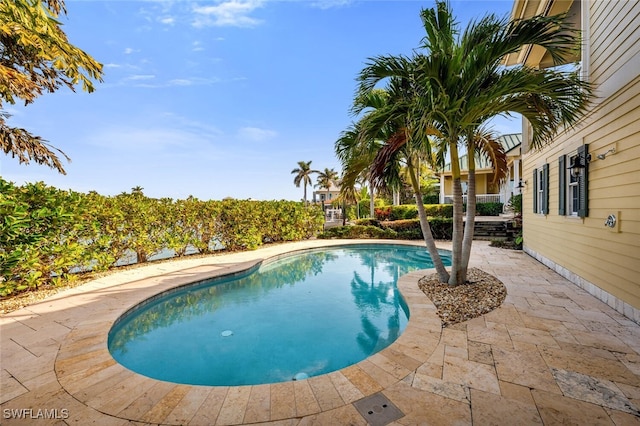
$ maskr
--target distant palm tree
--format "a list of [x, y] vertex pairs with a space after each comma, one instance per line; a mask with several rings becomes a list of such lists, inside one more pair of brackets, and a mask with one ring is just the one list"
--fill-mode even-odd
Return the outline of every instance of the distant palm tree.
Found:
[[144, 188], [140, 186], [136, 186], [132, 188], [131, 189], [131, 194], [134, 195], [141, 196], [145, 195], [143, 193]]
[[329, 198], [329, 194], [331, 186], [337, 184], [339, 177], [337, 172], [333, 168], [329, 169], [330, 168], [325, 168], [323, 172], [318, 172], [317, 184], [315, 185], [320, 188], [325, 188], [327, 191], [327, 196], [325, 199], [325, 203]]
[[292, 170], [290, 174], [297, 174], [294, 178], [294, 183], [298, 188], [303, 183], [304, 191], [304, 197], [303, 197], [305, 205], [307, 204], [307, 186], [312, 185], [311, 174], [314, 173], [320, 173], [316, 170], [312, 170], [311, 165], [312, 161], [305, 162], [300, 160], [298, 163], [298, 167]]

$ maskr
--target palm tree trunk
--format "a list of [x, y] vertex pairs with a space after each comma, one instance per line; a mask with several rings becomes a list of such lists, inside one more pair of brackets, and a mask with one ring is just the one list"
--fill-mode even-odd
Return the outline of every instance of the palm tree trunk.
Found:
[[464, 228], [464, 235], [462, 243], [462, 255], [458, 267], [458, 282], [465, 282], [469, 263], [474, 233], [475, 224], [476, 202], [476, 187], [475, 164], [475, 160], [472, 156], [475, 152], [475, 146], [469, 142], [468, 151], [469, 164], [468, 169], [468, 184], [467, 203], [466, 222]]
[[457, 137], [452, 137], [450, 145], [450, 159], [452, 167], [453, 189], [453, 223], [452, 246], [452, 262], [451, 271], [448, 283], [451, 285], [457, 285], [464, 282], [465, 277], [460, 277], [460, 266], [462, 258], [462, 251], [463, 229], [464, 225], [463, 218], [463, 197], [461, 183], [461, 176], [458, 151], [457, 148]]
[[307, 185], [305, 182], [304, 187], [304, 205], [307, 206], [307, 188], [306, 190]]
[[441, 282], [448, 282], [449, 278], [449, 274], [446, 269], [437, 248], [428, 220], [422, 199], [422, 195], [420, 189], [419, 182], [414, 173], [414, 171], [410, 161], [409, 160], [408, 166], [411, 182], [414, 192], [423, 238], [437, 273]]
[[369, 183], [370, 187], [370, 218], [375, 218], [374, 211], [374, 188], [372, 182]]
[[346, 224], [346, 209], [347, 205], [345, 200], [343, 200], [342, 205], [342, 225], [345, 226]]
[[326, 215], [328, 208], [326, 208], [326, 203], [328, 202], [329, 198], [330, 189], [328, 186], [327, 190], [327, 194], [325, 200], [325, 211], [324, 209], [325, 215], [325, 221], [326, 219]]

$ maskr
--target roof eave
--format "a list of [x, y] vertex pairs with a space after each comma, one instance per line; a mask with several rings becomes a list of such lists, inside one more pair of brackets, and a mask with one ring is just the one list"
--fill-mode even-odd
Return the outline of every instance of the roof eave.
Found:
[[[511, 13], [510, 20], [527, 19], [540, 15], [545, 16], [551, 16], [567, 12], [575, 0], [515, 0]], [[523, 47], [518, 51], [505, 56], [502, 62], [504, 66], [511, 66], [521, 64], [533, 67], [540, 67], [544, 61], [546, 50], [539, 46], [528, 45]]]

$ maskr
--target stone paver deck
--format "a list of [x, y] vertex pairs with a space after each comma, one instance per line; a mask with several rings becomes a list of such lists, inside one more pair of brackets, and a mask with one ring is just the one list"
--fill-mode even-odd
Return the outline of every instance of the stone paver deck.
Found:
[[266, 385], [231, 387], [188, 386], [154, 380], [129, 371], [114, 361], [107, 349], [107, 334], [114, 321], [126, 310], [154, 294], [175, 286], [216, 275], [245, 269], [257, 261], [294, 250], [345, 243], [342, 241], [310, 241], [265, 247], [255, 251], [151, 265], [106, 276], [0, 318], [1, 335], [0, 420], [1, 424], [200, 425], [268, 424], [279, 425], [367, 425], [353, 403], [379, 392], [405, 414], [394, 425], [508, 424], [640, 425], [640, 327], [522, 252], [490, 248], [486, 242], [475, 241], [471, 263], [503, 280], [509, 294], [501, 307], [481, 317], [442, 330], [433, 305], [416, 285], [426, 271], [410, 273], [400, 279], [399, 286], [412, 314], [406, 330], [394, 344], [363, 361], [339, 371], [304, 380]]

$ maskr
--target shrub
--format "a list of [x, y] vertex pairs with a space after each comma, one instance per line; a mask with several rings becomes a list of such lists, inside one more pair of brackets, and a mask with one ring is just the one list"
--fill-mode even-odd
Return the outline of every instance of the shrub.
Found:
[[[382, 225], [388, 229], [392, 229], [398, 233], [398, 238], [409, 239], [422, 239], [423, 237], [419, 219], [412, 219], [410, 220], [404, 220], [389, 222], [384, 222]], [[429, 223], [434, 239], [443, 240], [451, 240], [453, 228], [453, 218], [445, 218], [431, 217], [429, 219]]]
[[438, 240], [451, 240], [453, 231], [453, 218], [430, 218], [429, 221], [433, 237]]
[[[376, 210], [376, 218], [382, 221], [387, 220], [396, 221], [394, 220], [414, 219], [418, 217], [418, 212], [416, 204], [407, 204], [405, 205], [387, 206]], [[427, 217], [453, 217], [453, 204], [429, 204], [424, 206]], [[381, 213], [378, 215], [378, 210]]]
[[[407, 219], [409, 220], [387, 221], [379, 223], [379, 227], [371, 225], [352, 225], [348, 226], [331, 228], [318, 235], [318, 238], [327, 239], [373, 238], [396, 239], [405, 239], [410, 240], [423, 239], [419, 219]], [[453, 227], [453, 218], [430, 218], [429, 222], [434, 239], [443, 240], [451, 240]]]
[[453, 217], [453, 204], [433, 204], [431, 205], [425, 205], [425, 209], [428, 217], [451, 218]]
[[418, 240], [423, 238], [419, 219], [407, 219], [403, 220], [399, 220], [386, 222], [382, 223], [385, 228], [390, 229], [396, 232], [399, 239], [414, 240]]
[[420, 223], [419, 219], [407, 219], [403, 220], [388, 221], [380, 224], [384, 227], [388, 229], [392, 229], [396, 231], [410, 229], [420, 229]]
[[497, 202], [490, 202], [486, 203], [478, 203], [476, 206], [476, 215], [483, 216], [498, 216], [502, 213], [503, 209], [503, 203]]
[[391, 211], [391, 207], [381, 207], [379, 208], [375, 208], [374, 211], [374, 215], [376, 220], [385, 221], [383, 220], [388, 220], [390, 217]]
[[361, 238], [384, 239], [393, 239], [397, 238], [397, 233], [390, 229], [384, 229], [374, 226], [350, 225], [348, 226], [336, 227], [326, 230], [318, 235], [318, 238], [325, 239], [356, 239]]
[[369, 218], [365, 218], [363, 219], [359, 219], [354, 222], [355, 225], [370, 226], [382, 227], [381, 226], [380, 221], [376, 219]]
[[522, 194], [518, 194], [512, 196], [508, 204], [513, 211], [515, 215], [523, 213], [522, 212]]
[[439, 195], [437, 194], [433, 194], [429, 195], [423, 195], [423, 204], [427, 205], [428, 204], [439, 204]]
[[389, 216], [389, 220], [394, 220], [413, 219], [418, 216], [417, 206], [408, 204], [410, 205], [399, 205], [391, 207], [391, 211]]

